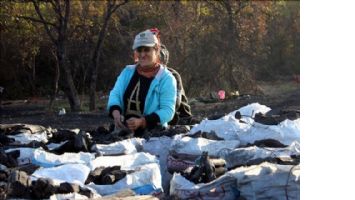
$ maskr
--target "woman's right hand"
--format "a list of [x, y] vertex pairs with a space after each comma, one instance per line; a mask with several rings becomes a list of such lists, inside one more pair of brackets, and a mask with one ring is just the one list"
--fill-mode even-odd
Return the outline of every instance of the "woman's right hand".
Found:
[[117, 128], [124, 128], [126, 127], [122, 124], [121, 120], [121, 116], [122, 117], [119, 111], [118, 110], [114, 110], [112, 113], [112, 115], [114, 119], [115, 124]]

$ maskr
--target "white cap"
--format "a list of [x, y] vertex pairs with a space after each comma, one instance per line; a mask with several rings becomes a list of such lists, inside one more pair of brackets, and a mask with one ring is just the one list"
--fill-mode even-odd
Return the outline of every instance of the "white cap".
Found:
[[154, 33], [149, 30], [146, 30], [136, 35], [132, 49], [134, 50], [140, 46], [153, 47], [157, 44], [158, 44], [158, 39]]

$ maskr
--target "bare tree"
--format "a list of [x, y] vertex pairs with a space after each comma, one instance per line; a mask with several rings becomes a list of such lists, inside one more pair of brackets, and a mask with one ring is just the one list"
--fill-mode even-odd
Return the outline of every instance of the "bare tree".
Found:
[[111, 17], [114, 12], [121, 6], [127, 3], [129, 1], [127, 0], [119, 3], [114, 0], [107, 0], [106, 9], [103, 18], [103, 24], [99, 32], [98, 38], [96, 42], [95, 48], [92, 53], [91, 60], [89, 67], [91, 71], [90, 84], [90, 93], [89, 91], [90, 101], [89, 106], [90, 110], [94, 110], [96, 107], [96, 91], [98, 72], [99, 64], [98, 66], [100, 55], [102, 50], [102, 46], [106, 33], [108, 24]]
[[34, 17], [26, 16], [19, 16], [17, 17], [39, 23], [43, 25], [46, 32], [49, 37], [55, 48], [55, 52], [57, 64], [53, 91], [53, 95], [50, 102], [49, 108], [51, 108], [54, 99], [58, 91], [59, 71], [58, 69], [63, 69], [65, 77], [66, 88], [65, 92], [68, 98], [70, 106], [72, 111], [80, 111], [80, 100], [76, 89], [74, 83], [70, 68], [66, 63], [66, 49], [67, 35], [68, 23], [70, 16], [70, 0], [59, 1], [61, 0], [52, 0], [48, 1], [50, 4], [54, 12], [56, 18], [56, 22], [52, 22], [45, 19], [43, 14], [40, 8], [40, 1], [36, 0], [32, 0], [33, 5], [39, 19]]
[[[246, 6], [250, 5], [251, 1], [246, 1], [240, 0], [236, 1], [228, 0], [219, 1], [219, 2], [225, 10], [227, 14], [227, 27], [226, 34], [228, 41], [227, 50], [229, 53], [226, 62], [227, 65], [225, 69], [225, 77], [229, 78], [229, 83], [236, 87], [239, 90], [244, 89], [247, 91], [256, 91], [256, 85], [255, 81], [252, 76], [249, 69], [243, 65], [242, 61], [243, 57], [245, 60], [246, 54], [242, 49], [240, 43], [240, 35], [239, 37], [240, 30], [238, 30], [239, 26], [240, 17], [240, 13]], [[237, 76], [237, 78], [234, 77]]]

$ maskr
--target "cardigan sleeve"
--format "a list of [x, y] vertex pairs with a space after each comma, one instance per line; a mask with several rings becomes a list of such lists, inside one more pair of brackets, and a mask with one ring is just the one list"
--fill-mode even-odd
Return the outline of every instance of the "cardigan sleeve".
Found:
[[167, 123], [172, 120], [173, 117], [175, 112], [176, 95], [177, 95], [176, 81], [174, 77], [170, 72], [169, 74], [162, 79], [160, 84], [161, 84], [159, 88], [159, 108], [155, 113], [159, 116], [161, 125], [162, 124]]
[[124, 110], [123, 99], [123, 95], [124, 91], [123, 87], [126, 77], [125, 79], [126, 73], [126, 67], [120, 74], [117, 79], [115, 84], [112, 90], [110, 91], [109, 98], [107, 106], [107, 112], [108, 110], [111, 114], [110, 110], [112, 106], [118, 106], [121, 110], [122, 111]]

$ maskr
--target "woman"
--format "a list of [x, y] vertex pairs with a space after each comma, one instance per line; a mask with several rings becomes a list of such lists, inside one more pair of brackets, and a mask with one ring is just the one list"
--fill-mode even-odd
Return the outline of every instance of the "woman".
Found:
[[151, 30], [147, 30], [138, 34], [135, 38], [133, 48], [135, 55], [139, 62], [134, 65], [127, 65], [118, 77], [114, 87], [110, 93], [107, 108], [111, 117], [113, 117], [115, 124], [117, 128], [127, 128], [135, 132], [136, 136], [142, 135], [145, 129], [151, 129], [160, 126], [166, 127], [168, 122], [173, 118], [175, 112], [176, 94], [176, 80], [170, 71], [163, 65], [159, 63], [160, 43], [156, 35]]

